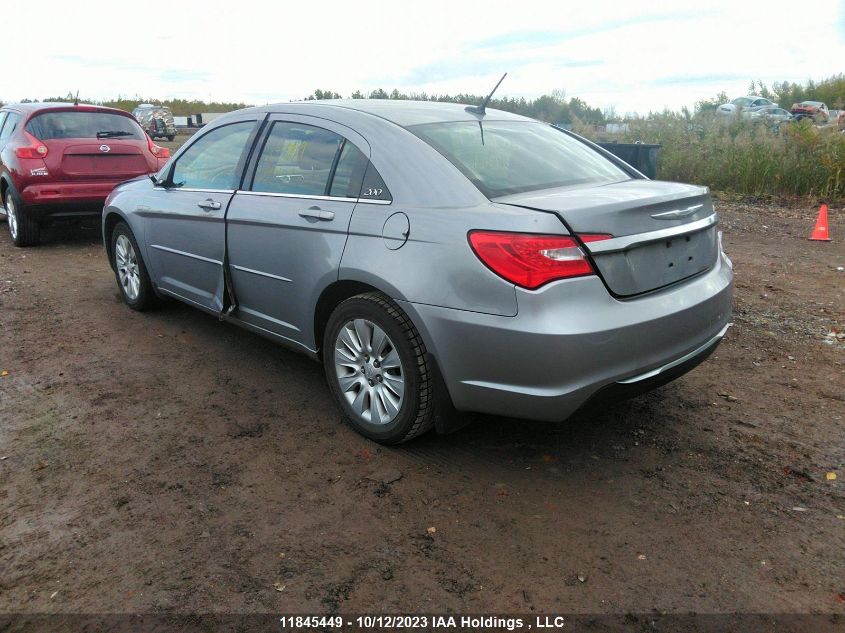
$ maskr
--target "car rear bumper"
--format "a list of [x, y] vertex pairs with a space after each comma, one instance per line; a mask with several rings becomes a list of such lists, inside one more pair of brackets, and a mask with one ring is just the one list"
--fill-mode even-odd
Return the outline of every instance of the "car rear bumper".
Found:
[[514, 317], [503, 317], [404, 302], [401, 306], [408, 312], [435, 357], [456, 409], [546, 421], [560, 421], [603, 394], [632, 395], [666, 382], [691, 369], [714, 350], [729, 325], [732, 299], [732, 273], [729, 261], [721, 252], [715, 267], [695, 278], [659, 292], [624, 301], [614, 299], [596, 276], [558, 282], [535, 291], [518, 290], [519, 313]]
[[49, 182], [29, 185], [20, 193], [23, 204], [29, 207], [43, 206], [61, 208], [80, 204], [89, 206], [99, 204], [101, 209], [107, 196], [122, 180], [95, 180], [87, 181]]

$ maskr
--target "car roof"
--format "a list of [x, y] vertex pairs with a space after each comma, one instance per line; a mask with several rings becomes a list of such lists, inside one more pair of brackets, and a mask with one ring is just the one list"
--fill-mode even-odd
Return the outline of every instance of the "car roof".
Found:
[[[476, 122], [480, 119], [479, 115], [466, 110], [467, 106], [463, 104], [423, 101], [384, 99], [339, 99], [335, 100], [320, 100], [275, 104], [247, 109], [259, 112], [288, 112], [293, 113], [297, 111], [313, 113], [320, 109], [341, 109], [358, 112], [378, 117], [404, 127], [427, 123], [465, 121]], [[487, 108], [483, 121], [493, 120], [534, 121], [530, 118], [491, 108]]]

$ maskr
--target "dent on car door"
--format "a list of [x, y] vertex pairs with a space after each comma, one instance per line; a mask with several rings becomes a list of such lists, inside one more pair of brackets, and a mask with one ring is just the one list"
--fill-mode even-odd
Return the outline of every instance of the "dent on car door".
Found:
[[150, 198], [146, 236], [147, 252], [156, 285], [167, 294], [171, 294], [205, 309], [218, 312], [223, 308], [224, 285], [223, 266], [225, 258], [225, 213], [243, 173], [245, 157], [257, 124], [257, 120], [245, 120], [223, 125], [204, 134], [178, 156], [163, 186], [157, 186]]
[[363, 138], [343, 126], [304, 116], [276, 117], [272, 118], [260, 146], [261, 150], [248, 172], [249, 184], [235, 195], [227, 215], [228, 257], [238, 306], [237, 317], [246, 323], [288, 339], [312, 350], [316, 347], [313, 338], [314, 305], [321, 290], [337, 278], [338, 265], [345, 246], [349, 226], [368, 161], [369, 146]]

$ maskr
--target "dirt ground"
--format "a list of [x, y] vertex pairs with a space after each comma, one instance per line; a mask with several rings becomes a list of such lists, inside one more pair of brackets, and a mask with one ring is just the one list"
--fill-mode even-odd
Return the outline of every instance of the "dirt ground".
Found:
[[316, 363], [173, 301], [148, 314], [133, 313], [122, 304], [96, 229], [51, 229], [39, 248], [15, 249], [0, 224], [0, 509], [0, 613], [226, 612], [687, 613], [845, 613], [845, 339], [845, 228], [843, 210], [831, 209], [832, 243], [809, 242], [816, 207], [721, 199], [722, 227], [736, 274], [735, 325], [718, 351], [704, 364], [666, 388], [588, 416], [553, 425], [484, 416], [452, 436], [432, 435], [393, 449], [364, 440], [343, 424]]

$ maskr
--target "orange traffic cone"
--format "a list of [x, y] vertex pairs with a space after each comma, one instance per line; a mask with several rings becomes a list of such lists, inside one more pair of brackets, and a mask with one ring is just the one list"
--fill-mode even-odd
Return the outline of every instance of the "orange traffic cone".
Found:
[[828, 232], [828, 207], [825, 203], [820, 206], [817, 222], [812, 235], [807, 239], [817, 241], [831, 241]]

